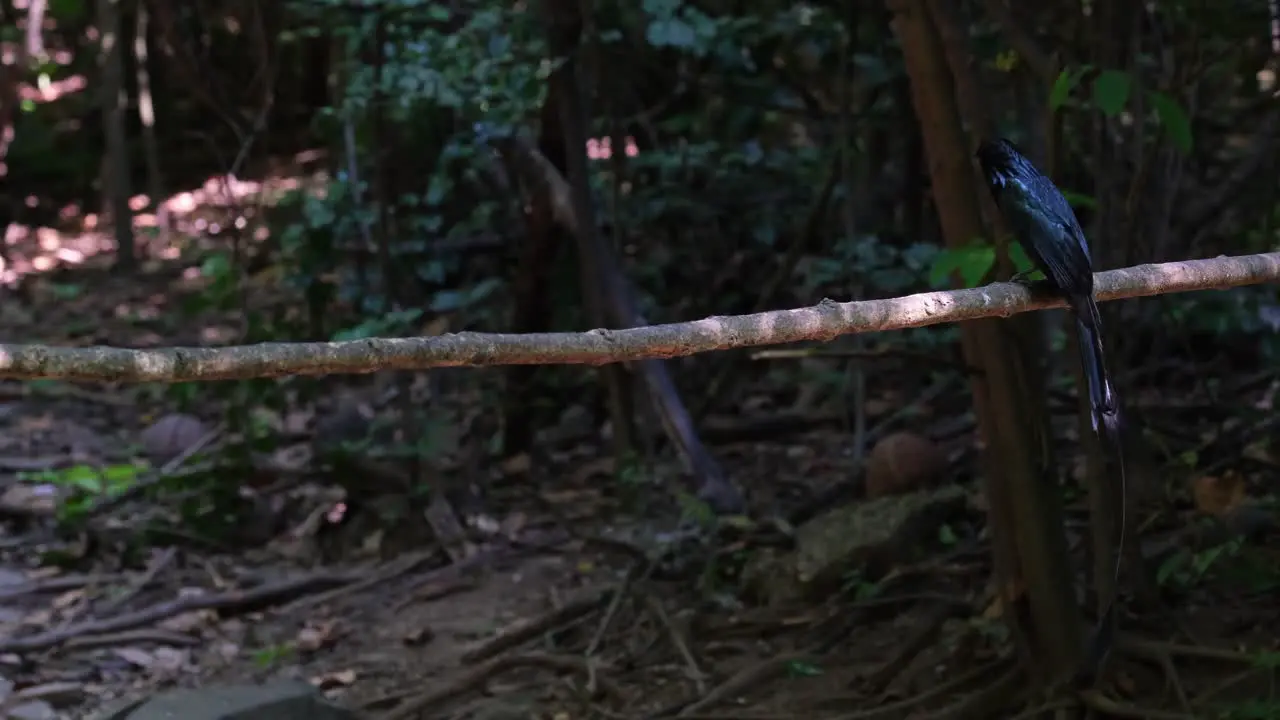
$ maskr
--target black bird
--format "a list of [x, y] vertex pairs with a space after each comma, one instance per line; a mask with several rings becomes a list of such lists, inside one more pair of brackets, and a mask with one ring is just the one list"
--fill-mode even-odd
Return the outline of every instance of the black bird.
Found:
[[1097, 434], [1102, 427], [1114, 441], [1119, 427], [1119, 410], [1106, 368], [1102, 339], [1102, 322], [1093, 294], [1093, 273], [1090, 252], [1082, 229], [1070, 205], [1051, 180], [1046, 177], [1008, 140], [983, 141], [978, 148], [977, 157], [996, 203], [1021, 246], [1061, 296], [1065, 298], [1076, 319], [1082, 365], [1090, 403], [1093, 430]]
[[[1093, 293], [1093, 276], [1090, 252], [1082, 229], [1069, 203], [1053, 183], [1046, 177], [1007, 139], [997, 139], [980, 143], [977, 157], [995, 201], [1021, 246], [1061, 296], [1065, 298], [1076, 319], [1082, 365], [1090, 401], [1093, 430], [1101, 436], [1100, 429], [1105, 431], [1105, 439], [1118, 456], [1120, 472], [1120, 534], [1115, 560], [1115, 583], [1119, 584], [1124, 533], [1124, 469], [1123, 450], [1119, 440], [1119, 408], [1106, 369], [1102, 338], [1102, 323]], [[1083, 684], [1090, 682], [1113, 645], [1115, 597], [1113, 593], [1087, 645], [1085, 664], [1076, 679]]]

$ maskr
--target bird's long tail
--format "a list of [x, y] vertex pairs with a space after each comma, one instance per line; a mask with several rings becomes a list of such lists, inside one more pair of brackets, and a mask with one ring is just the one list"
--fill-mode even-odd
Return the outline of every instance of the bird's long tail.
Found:
[[1120, 409], [1106, 369], [1100, 314], [1092, 297], [1087, 297], [1081, 301], [1072, 303], [1077, 325], [1078, 342], [1083, 372], [1089, 399], [1093, 431], [1103, 440], [1104, 448], [1115, 453], [1119, 472], [1119, 537], [1115, 548], [1113, 588], [1111, 598], [1107, 600], [1098, 623], [1087, 644], [1085, 664], [1079, 680], [1091, 682], [1093, 676], [1101, 666], [1113, 646], [1115, 599], [1120, 577], [1121, 563], [1125, 541], [1126, 491], [1125, 463], [1120, 432]]
[[1095, 433], [1106, 432], [1108, 440], [1116, 441], [1119, 428], [1119, 410], [1115, 395], [1107, 372], [1102, 340], [1100, 316], [1096, 304], [1090, 297], [1077, 304], [1075, 313], [1082, 367], [1090, 404], [1092, 426]]

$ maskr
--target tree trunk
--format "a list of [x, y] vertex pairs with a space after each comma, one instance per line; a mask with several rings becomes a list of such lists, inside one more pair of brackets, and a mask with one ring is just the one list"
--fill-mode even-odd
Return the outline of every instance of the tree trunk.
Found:
[[[590, 321], [598, 327], [606, 327], [608, 312], [603, 287], [608, 280], [603, 271], [602, 244], [597, 226], [586, 161], [587, 113], [579, 77], [579, 64], [576, 51], [579, 45], [582, 23], [577, 3], [563, 0], [544, 0], [543, 6], [548, 20], [550, 52], [564, 61], [550, 79], [553, 95], [558, 98], [558, 113], [565, 146], [566, 178], [569, 182], [575, 214], [582, 223], [578, 238], [580, 278]], [[608, 394], [614, 446], [620, 469], [628, 456], [636, 453], [634, 413], [634, 399], [623, 366], [606, 366], [601, 368]]]
[[158, 239], [163, 247], [169, 244], [169, 223], [168, 210], [165, 204], [164, 181], [159, 156], [160, 152], [155, 130], [155, 113], [148, 64], [148, 18], [146, 2], [138, 2], [136, 8], [136, 29], [134, 41], [134, 52], [137, 65], [136, 72], [138, 111], [141, 128], [143, 152], [146, 165], [148, 190], [155, 211]]
[[[1057, 483], [1050, 469], [1047, 420], [1030, 365], [1015, 341], [1018, 334], [1006, 320], [986, 319], [961, 325], [962, 347], [967, 363], [981, 371], [971, 380], [985, 471], [985, 489], [989, 505], [998, 592], [1031, 679], [1047, 684], [1070, 676], [1079, 669], [1083, 648], [1080, 618], [1075, 602], [1062, 525]], [[886, 0], [906, 61], [913, 103], [921, 128], [935, 200], [946, 243], [953, 247], [966, 246], [976, 238], [988, 237], [981, 220], [979, 185], [964, 132], [949, 63], [926, 0]]]
[[121, 29], [119, 0], [97, 0], [98, 27], [101, 34], [99, 56], [100, 99], [106, 138], [106, 151], [103, 184], [104, 200], [109, 208], [118, 248], [117, 267], [125, 271], [132, 271], [136, 265], [136, 253], [129, 202], [131, 194], [129, 160], [124, 119], [126, 100], [123, 89], [124, 61], [120, 45]]

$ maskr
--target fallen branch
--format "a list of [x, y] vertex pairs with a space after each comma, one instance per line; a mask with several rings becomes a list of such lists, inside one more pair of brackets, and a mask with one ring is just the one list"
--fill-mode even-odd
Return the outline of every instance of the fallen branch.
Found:
[[359, 581], [364, 576], [356, 572], [337, 573], [322, 572], [315, 574], [289, 579], [244, 590], [236, 590], [210, 595], [184, 597], [139, 610], [106, 618], [67, 625], [50, 631], [24, 636], [0, 639], [0, 653], [20, 653], [44, 650], [62, 645], [80, 637], [118, 632], [156, 623], [171, 617], [198, 610], [217, 610], [223, 613], [246, 612], [274, 604], [282, 604], [301, 595]]
[[464, 653], [461, 659], [462, 664], [472, 664], [484, 661], [516, 648], [564, 624], [575, 620], [605, 606], [611, 598], [616, 589], [607, 589], [586, 595], [538, 617], [524, 621], [509, 629], [502, 631], [493, 639]]
[[731, 700], [735, 696], [746, 693], [763, 685], [779, 675], [783, 675], [792, 663], [803, 660], [812, 660], [812, 654], [802, 651], [764, 659], [741, 670], [700, 696], [697, 700], [673, 709], [672, 713], [662, 712], [655, 717], [664, 717], [670, 715], [677, 717], [690, 717], [709, 709], [717, 704]]
[[1136, 720], [1194, 720], [1194, 715], [1161, 711], [1146, 707], [1129, 704], [1114, 700], [1095, 690], [1087, 690], [1081, 692], [1079, 696], [1083, 703], [1090, 709], [1105, 716], [1120, 718], [1132, 718]]
[[[527, 654], [496, 657], [464, 673], [440, 687], [424, 692], [418, 691], [406, 692], [382, 697], [365, 703], [363, 708], [367, 710], [402, 701], [399, 706], [381, 716], [381, 720], [404, 720], [424, 714], [425, 710], [442, 711], [444, 704], [479, 688], [498, 674], [517, 668], [538, 668], [561, 674], [578, 673], [588, 677], [598, 676], [598, 661], [593, 659], [554, 655], [542, 653]], [[601, 682], [602, 689], [617, 698], [622, 698], [622, 693], [610, 683]]]
[[[436, 367], [535, 364], [598, 364], [688, 356], [703, 352], [806, 341], [828, 341], [845, 334], [888, 331], [1015, 314], [1065, 305], [1061, 299], [1011, 283], [997, 283], [976, 288], [923, 293], [896, 298], [839, 303], [827, 300], [811, 307], [618, 330], [597, 329], [582, 333], [491, 334], [466, 332], [432, 337], [375, 339], [321, 343], [271, 343], [221, 348], [182, 347], [148, 350], [105, 347], [63, 348], [38, 345], [0, 345], [0, 378], [128, 382], [181, 382], [324, 374], [367, 373], [385, 370], [423, 370]], [[1099, 301], [1241, 286], [1280, 280], [1280, 252], [1137, 266], [1099, 273], [1094, 278]]]

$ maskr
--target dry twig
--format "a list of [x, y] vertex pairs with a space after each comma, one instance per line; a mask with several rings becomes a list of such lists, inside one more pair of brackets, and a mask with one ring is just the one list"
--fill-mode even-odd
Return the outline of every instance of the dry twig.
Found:
[[71, 624], [57, 629], [22, 637], [0, 639], [0, 652], [30, 652], [58, 646], [76, 637], [116, 632], [154, 623], [187, 612], [211, 609], [223, 611], [246, 611], [267, 605], [284, 602], [299, 595], [357, 581], [363, 576], [356, 573], [322, 572], [265, 585], [246, 590], [239, 590], [212, 595], [180, 598], [137, 611], [103, 619]]

